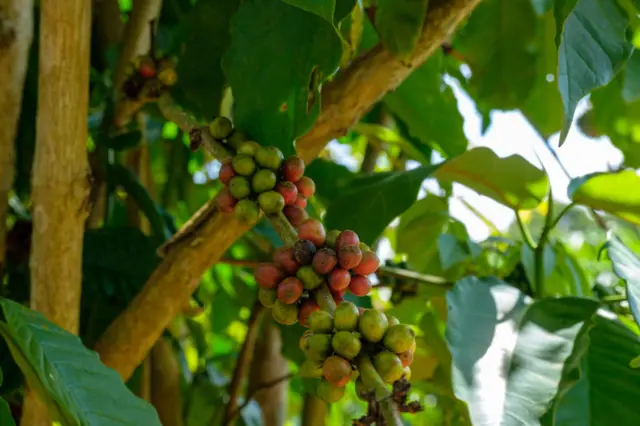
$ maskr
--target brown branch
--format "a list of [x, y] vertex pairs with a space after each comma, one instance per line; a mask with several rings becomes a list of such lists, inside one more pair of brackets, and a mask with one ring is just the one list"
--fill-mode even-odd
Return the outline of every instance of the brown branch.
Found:
[[[32, 181], [33, 215], [33, 228], [30, 261], [31, 293], [31, 307], [44, 314], [47, 318], [71, 333], [78, 333], [81, 289], [81, 269], [84, 223], [87, 216], [88, 168], [86, 151], [88, 106], [91, 3], [84, 0], [67, 0], [63, 2], [41, 2], [40, 37], [37, 122], [36, 127], [36, 142]], [[26, 426], [42, 426], [47, 420], [47, 413], [34, 401], [38, 396], [28, 391], [24, 404], [31, 409], [25, 410], [21, 425]]]
[[260, 315], [263, 311], [263, 305], [258, 301], [256, 301], [252, 310], [247, 326], [248, 327], [246, 337], [240, 352], [229, 388], [229, 401], [226, 406], [222, 424], [227, 425], [231, 423], [237, 410], [237, 402], [242, 382], [246, 375], [250, 367], [258, 333], [258, 328]]
[[301, 426], [326, 426], [326, 417], [328, 413], [328, 404], [318, 397], [311, 394], [306, 394], [304, 398]]
[[151, 352], [150, 360], [151, 362], [151, 401], [158, 413], [160, 421], [163, 426], [183, 426], [181, 395], [181, 375], [180, 366], [177, 360], [170, 342], [165, 338], [161, 338], [156, 343]]
[[15, 140], [18, 122], [21, 110], [23, 88], [28, 63], [29, 51], [33, 36], [33, 7], [32, 0], [0, 0], [0, 278], [2, 273], [6, 247], [6, 220], [8, 212], [8, 195], [13, 185], [15, 166]]
[[217, 262], [219, 264], [224, 264], [249, 268], [257, 268], [263, 261], [254, 260], [238, 259], [224, 258]]
[[[248, 227], [240, 224], [232, 214], [221, 214], [215, 207], [215, 201], [211, 200], [184, 226], [180, 236], [163, 251], [165, 258], [130, 305], [110, 326], [95, 347], [103, 362], [115, 369], [125, 380], [144, 358], [163, 330], [182, 309], [197, 286], [199, 279], [209, 267], [217, 262], [236, 239], [247, 231]], [[342, 75], [323, 88], [323, 110], [315, 126], [297, 142], [298, 154], [308, 163], [321, 151], [329, 140], [342, 134], [388, 91], [394, 89], [412, 70], [380, 47], [376, 47], [343, 71]], [[425, 60], [455, 29], [458, 23], [473, 10], [480, 0], [434, 0], [430, 6], [424, 32], [410, 61], [415, 66]]]

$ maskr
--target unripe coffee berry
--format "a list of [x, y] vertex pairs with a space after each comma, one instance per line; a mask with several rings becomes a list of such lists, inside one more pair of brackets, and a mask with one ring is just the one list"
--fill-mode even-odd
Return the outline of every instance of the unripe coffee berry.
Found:
[[323, 246], [326, 240], [326, 235], [324, 227], [320, 221], [316, 219], [309, 219], [304, 222], [298, 226], [298, 234], [300, 239], [305, 240], [309, 240], [317, 247]]
[[229, 213], [233, 212], [236, 205], [237, 201], [232, 195], [227, 187], [223, 187], [216, 197], [216, 203], [220, 211], [224, 213]]
[[235, 156], [232, 160], [232, 164], [233, 170], [239, 175], [246, 176], [250, 176], [256, 171], [256, 166], [255, 162], [252, 157], [247, 155], [241, 154]]
[[358, 324], [358, 329], [363, 337], [370, 342], [376, 343], [382, 340], [388, 328], [388, 321], [385, 315], [379, 311], [374, 309], [370, 309], [363, 312], [360, 316]]
[[358, 235], [354, 231], [348, 230], [343, 230], [337, 238], [335, 246], [336, 251], [339, 251], [342, 246], [351, 245], [358, 245], [360, 241]]
[[336, 250], [336, 243], [337, 239], [341, 232], [342, 231], [336, 230], [332, 230], [328, 232], [327, 232], [325, 245], [335, 250]]
[[315, 271], [320, 274], [325, 275], [330, 273], [334, 269], [337, 264], [337, 257], [335, 251], [329, 248], [322, 248], [317, 251], [312, 261], [312, 266]]
[[301, 281], [294, 277], [289, 277], [281, 281], [277, 286], [277, 296], [279, 300], [283, 303], [288, 304], [292, 304], [298, 301], [302, 295], [303, 291], [303, 287]]
[[251, 194], [251, 187], [247, 178], [243, 176], [234, 176], [230, 181], [228, 187], [230, 192], [233, 197], [239, 200], [246, 198]]
[[345, 269], [339, 267], [332, 270], [328, 277], [328, 283], [331, 290], [338, 291], [346, 291], [349, 285], [351, 280], [351, 276], [349, 272]]
[[238, 154], [246, 155], [252, 157], [254, 157], [257, 151], [261, 146], [257, 142], [253, 141], [246, 141], [238, 148], [237, 153]]
[[345, 387], [335, 386], [325, 380], [321, 380], [318, 384], [317, 389], [317, 393], [320, 398], [327, 403], [331, 404], [340, 401], [343, 397], [345, 393]]
[[285, 276], [282, 270], [274, 263], [261, 263], [254, 271], [254, 276], [257, 284], [264, 288], [269, 289], [275, 289], [282, 280], [284, 280]]
[[235, 129], [232, 134], [228, 137], [227, 142], [233, 149], [237, 151], [240, 148], [243, 143], [249, 140], [247, 136], [241, 131]]
[[320, 333], [330, 333], [333, 329], [333, 317], [328, 312], [320, 310], [316, 310], [318, 311], [311, 313], [308, 319], [309, 327], [313, 332]]
[[287, 218], [292, 225], [297, 228], [301, 224], [309, 218], [308, 213], [303, 209], [297, 206], [293, 205], [288, 205], [283, 209], [283, 213]]
[[298, 309], [298, 320], [301, 325], [305, 327], [309, 327], [309, 319], [311, 315], [315, 312], [320, 312], [320, 306], [312, 299], [305, 299], [300, 305]]
[[272, 307], [272, 315], [275, 321], [283, 325], [291, 325], [295, 324], [298, 320], [298, 310], [296, 304], [285, 304], [280, 301], [281, 300], [277, 300]]
[[215, 139], [220, 140], [227, 138], [231, 134], [233, 130], [233, 125], [229, 119], [225, 117], [220, 116], [215, 118], [210, 124], [209, 129], [211, 134]]
[[338, 258], [340, 266], [345, 269], [349, 270], [359, 265], [362, 259], [362, 252], [357, 245], [347, 245], [341, 247], [338, 252]]
[[334, 314], [334, 327], [336, 331], [353, 331], [357, 328], [360, 316], [358, 308], [356, 305], [350, 302], [344, 302], [338, 306]]
[[294, 275], [300, 265], [293, 257], [293, 248], [281, 247], [276, 249], [273, 255], [273, 261], [288, 275]]
[[322, 284], [323, 280], [322, 276], [315, 272], [310, 265], [300, 267], [296, 273], [296, 277], [302, 282], [304, 289], [311, 290], [316, 288]]
[[385, 383], [390, 384], [401, 378], [404, 373], [402, 364], [397, 355], [391, 352], [383, 351], [374, 356], [373, 361], [374, 366], [382, 379]]
[[306, 176], [301, 177], [296, 183], [296, 185], [300, 194], [304, 195], [307, 199], [312, 197], [315, 192], [315, 184], [313, 180]]
[[351, 277], [349, 287], [349, 291], [353, 294], [360, 297], [368, 295], [372, 287], [371, 283], [367, 277], [360, 275], [355, 275]]
[[403, 367], [407, 367], [411, 365], [413, 361], [414, 355], [414, 351], [413, 351], [407, 350], [409, 351], [402, 352], [398, 354], [397, 354], [403, 366]]
[[401, 323], [399, 321], [395, 316], [393, 316], [386, 314], [387, 320], [388, 318], [388, 323], [390, 328]]
[[222, 183], [224, 185], [228, 185], [230, 181], [235, 175], [232, 165], [230, 161], [229, 161], [222, 164], [219, 174], [219, 179]]
[[361, 347], [360, 339], [352, 332], [348, 331], [339, 331], [333, 335], [332, 342], [332, 346], [335, 352], [342, 357], [348, 360], [352, 360], [360, 353]]
[[282, 152], [278, 148], [271, 146], [266, 147], [262, 146], [256, 150], [255, 157], [257, 163], [262, 167], [276, 171], [279, 169], [284, 159]]
[[286, 181], [282, 181], [277, 184], [276, 189], [283, 197], [284, 201], [285, 201], [285, 205], [291, 205], [295, 203], [298, 195], [297, 187], [293, 183]]
[[258, 291], [258, 298], [262, 305], [268, 308], [272, 307], [277, 299], [277, 291], [274, 289], [267, 289], [261, 286]]
[[248, 199], [244, 199], [239, 201], [236, 205], [234, 210], [235, 216], [237, 220], [244, 224], [249, 225], [255, 225], [258, 221], [260, 212], [258, 205], [254, 202]]
[[253, 175], [252, 182], [252, 187], [255, 193], [259, 193], [270, 190], [274, 188], [277, 180], [277, 178], [274, 172], [266, 169], [262, 169]]
[[284, 207], [284, 200], [282, 196], [277, 192], [273, 191], [262, 192], [258, 197], [258, 201], [263, 211], [267, 214], [276, 214], [280, 212]]
[[306, 208], [308, 203], [306, 198], [301, 194], [298, 193], [296, 198], [293, 204], [301, 208]]
[[391, 351], [395, 353], [399, 353], [407, 351], [411, 348], [415, 341], [415, 333], [412, 328], [404, 324], [399, 324], [389, 328], [385, 334], [383, 341], [384, 345]]
[[282, 169], [284, 179], [290, 182], [295, 183], [301, 179], [304, 174], [305, 169], [305, 165], [301, 158], [296, 156], [292, 156], [287, 159], [283, 164]]

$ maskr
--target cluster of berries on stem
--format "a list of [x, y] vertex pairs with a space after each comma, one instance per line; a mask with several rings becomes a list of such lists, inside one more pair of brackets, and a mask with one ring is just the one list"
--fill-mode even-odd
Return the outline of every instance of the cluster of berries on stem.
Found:
[[121, 90], [128, 99], [139, 101], [145, 101], [158, 98], [164, 93], [168, 92], [173, 85], [177, 82], [177, 75], [174, 61], [168, 57], [158, 57], [154, 54], [147, 54], [136, 57], [130, 64], [126, 72], [126, 79]]

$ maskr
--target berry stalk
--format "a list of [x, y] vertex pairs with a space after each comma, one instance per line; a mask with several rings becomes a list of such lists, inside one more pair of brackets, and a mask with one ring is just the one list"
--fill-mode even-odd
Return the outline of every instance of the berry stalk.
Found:
[[357, 360], [357, 363], [360, 374], [360, 378], [367, 388], [375, 390], [376, 394], [376, 399], [379, 401], [381, 410], [387, 426], [402, 426], [403, 423], [395, 406], [392, 398], [392, 394], [388, 387], [379, 375], [370, 358], [367, 354], [361, 353]]

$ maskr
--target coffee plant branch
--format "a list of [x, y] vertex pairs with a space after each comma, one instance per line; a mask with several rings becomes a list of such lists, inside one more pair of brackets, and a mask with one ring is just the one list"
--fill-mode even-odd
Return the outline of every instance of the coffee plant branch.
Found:
[[[200, 277], [223, 256], [233, 242], [249, 230], [248, 226], [240, 224], [232, 214], [223, 214], [216, 209], [215, 200], [211, 200], [198, 211], [190, 225], [186, 225], [179, 243], [173, 245], [140, 292], [129, 305], [108, 328], [95, 347], [104, 363], [117, 371], [124, 380], [128, 379], [173, 318], [180, 313], [197, 287]], [[423, 32], [415, 50], [404, 62], [394, 57], [381, 46], [375, 47], [356, 60], [333, 81], [324, 86], [322, 111], [314, 127], [296, 142], [297, 154], [308, 163], [320, 153], [331, 139], [345, 133], [350, 126], [357, 122], [370, 107], [386, 93], [396, 87], [453, 33], [459, 23], [479, 4], [481, 0], [434, 0], [430, 5]]]

